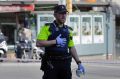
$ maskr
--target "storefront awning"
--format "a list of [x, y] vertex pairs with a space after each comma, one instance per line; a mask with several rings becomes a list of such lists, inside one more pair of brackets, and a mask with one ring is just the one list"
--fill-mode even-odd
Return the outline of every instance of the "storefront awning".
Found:
[[0, 13], [9, 12], [15, 12], [28, 11], [34, 11], [34, 7], [35, 8], [33, 4], [29, 4], [31, 5], [1, 5], [0, 8]]

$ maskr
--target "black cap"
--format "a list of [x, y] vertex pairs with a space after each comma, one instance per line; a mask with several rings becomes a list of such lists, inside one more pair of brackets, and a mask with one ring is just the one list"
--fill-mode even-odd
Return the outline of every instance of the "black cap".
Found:
[[58, 5], [54, 7], [54, 13], [61, 13], [68, 12], [65, 5]]

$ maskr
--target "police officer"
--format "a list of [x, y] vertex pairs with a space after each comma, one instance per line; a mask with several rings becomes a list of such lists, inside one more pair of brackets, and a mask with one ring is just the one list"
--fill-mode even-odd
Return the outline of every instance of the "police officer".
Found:
[[[45, 53], [42, 58], [42, 63], [41, 68], [44, 72], [43, 79], [72, 79], [71, 66], [71, 61], [72, 57], [73, 57], [78, 65], [78, 69], [76, 70], [80, 70], [80, 73], [84, 73], [84, 67], [82, 65], [80, 60], [79, 59], [75, 48], [74, 45], [72, 38], [72, 32], [71, 32], [72, 30], [68, 26], [64, 24], [66, 20], [66, 17], [68, 12], [66, 8], [66, 6], [62, 5], [56, 5], [54, 9], [54, 13], [55, 21], [52, 22], [54, 23], [47, 24], [42, 27], [40, 31], [40, 32], [37, 37], [37, 41], [36, 45], [39, 47], [45, 47]], [[79, 74], [77, 71], [77, 75], [79, 76]]]

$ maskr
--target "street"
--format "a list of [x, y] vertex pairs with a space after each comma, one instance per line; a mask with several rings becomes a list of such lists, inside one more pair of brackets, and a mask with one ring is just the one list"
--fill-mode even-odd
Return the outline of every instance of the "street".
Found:
[[[84, 65], [86, 69], [86, 74], [81, 76], [81, 79], [119, 79], [120, 77], [119, 72], [120, 74], [120, 64], [118, 63], [113, 63], [110, 61], [106, 62], [98, 62], [88, 63], [84, 63]], [[73, 70], [74, 72], [73, 73], [75, 74], [75, 69], [75, 65], [73, 64], [72, 68], [74, 68]], [[79, 79], [75, 76], [77, 75], [73, 75], [73, 79]]]
[[[40, 63], [0, 63], [0, 79], [42, 79], [42, 76], [43, 74], [41, 70], [39, 70], [40, 67]], [[120, 64], [118, 63], [119, 64], [105, 63], [84, 63], [83, 65], [85, 66], [86, 70], [86, 74], [82, 76], [81, 75], [81, 79], [119, 79], [120, 77], [119, 72], [120, 74]], [[78, 79], [75, 74], [75, 71], [77, 66], [73, 61], [72, 66], [73, 79]]]
[[42, 71], [39, 70], [40, 66], [40, 63], [1, 63], [0, 66], [0, 79], [43, 79], [41, 78], [42, 76]]

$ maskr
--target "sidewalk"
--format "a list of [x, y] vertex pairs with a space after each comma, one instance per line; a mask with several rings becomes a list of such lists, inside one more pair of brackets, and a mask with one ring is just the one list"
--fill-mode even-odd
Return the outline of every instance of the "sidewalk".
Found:
[[[106, 58], [106, 55], [87, 55], [85, 56], [79, 56], [80, 60], [84, 63], [116, 63], [120, 64], [120, 59], [114, 60], [113, 60], [112, 55], [109, 55], [107, 60]], [[22, 59], [17, 59], [15, 56], [15, 52], [13, 51], [9, 51], [7, 54], [7, 59], [6, 57], [5, 61], [10, 62], [14, 62], [18, 60], [20, 60]], [[26, 60], [22, 60], [23, 61], [36, 62], [40, 62], [40, 60], [38, 61], [39, 60], [28, 59]], [[73, 59], [73, 61], [74, 61], [74, 60]]]
[[[104, 55], [86, 55], [84, 56], [79, 56], [81, 60], [85, 61], [89, 61], [100, 60], [106, 60], [106, 56]], [[15, 52], [13, 50], [9, 50], [7, 53], [7, 58], [10, 59], [16, 59]], [[108, 59], [111, 60], [112, 60], [112, 55], [109, 55]]]
[[[107, 56], [101, 55], [88, 55], [84, 56], [79, 56], [80, 59], [84, 61], [88, 61], [101, 60], [107, 60], [106, 57]], [[112, 56], [109, 56], [108, 59], [111, 60], [112, 60]]]
[[120, 59], [118, 59], [114, 60], [112, 57], [112, 55], [109, 55], [107, 60], [106, 55], [94, 55], [92, 56], [81, 56], [79, 57], [80, 59], [83, 63], [100, 63], [113, 64], [120, 64]]

